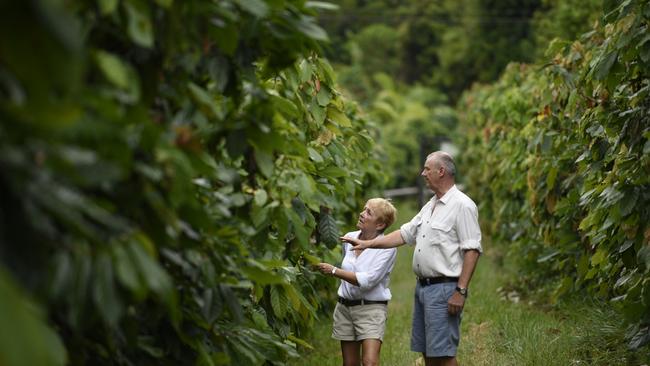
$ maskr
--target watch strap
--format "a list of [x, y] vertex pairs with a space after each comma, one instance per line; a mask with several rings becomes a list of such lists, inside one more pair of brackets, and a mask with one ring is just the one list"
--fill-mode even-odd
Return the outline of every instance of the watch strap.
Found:
[[456, 291], [460, 293], [462, 296], [467, 297], [468, 295], [468, 289], [466, 288], [462, 288], [457, 286], [456, 289]]

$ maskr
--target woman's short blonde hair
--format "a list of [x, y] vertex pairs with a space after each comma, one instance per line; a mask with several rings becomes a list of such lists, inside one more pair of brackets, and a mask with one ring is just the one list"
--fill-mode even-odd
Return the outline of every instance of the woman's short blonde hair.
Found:
[[382, 198], [372, 198], [367, 201], [367, 205], [373, 209], [374, 215], [378, 218], [379, 222], [385, 224], [384, 230], [393, 224], [395, 221], [397, 211], [390, 201], [386, 199]]

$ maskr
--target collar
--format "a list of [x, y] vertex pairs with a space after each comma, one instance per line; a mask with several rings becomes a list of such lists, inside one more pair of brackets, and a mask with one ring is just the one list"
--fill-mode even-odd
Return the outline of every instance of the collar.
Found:
[[455, 194], [458, 190], [455, 184], [443, 195], [443, 197], [438, 199], [437, 196], [434, 195], [438, 201], [446, 205], [448, 202]]

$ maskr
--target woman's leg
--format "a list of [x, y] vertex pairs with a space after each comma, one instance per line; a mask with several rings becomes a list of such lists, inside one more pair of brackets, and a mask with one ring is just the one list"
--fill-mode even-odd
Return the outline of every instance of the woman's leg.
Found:
[[341, 349], [343, 357], [343, 366], [360, 366], [360, 348], [361, 342], [357, 341], [341, 341]]
[[380, 351], [382, 343], [379, 339], [364, 339], [362, 342], [362, 366], [375, 366], [379, 365], [379, 361]]

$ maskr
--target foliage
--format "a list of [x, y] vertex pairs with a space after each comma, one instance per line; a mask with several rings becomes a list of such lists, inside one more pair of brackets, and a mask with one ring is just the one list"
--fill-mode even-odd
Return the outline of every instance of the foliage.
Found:
[[378, 73], [384, 73], [394, 79], [398, 77], [400, 69], [401, 47], [399, 40], [399, 35], [393, 28], [380, 24], [375, 24], [367, 27], [351, 37], [350, 42], [353, 42], [360, 50], [362, 58], [359, 62], [363, 63], [363, 71], [368, 78]]
[[447, 106], [445, 96], [428, 88], [418, 86], [406, 87], [402, 85], [395, 85], [389, 77], [380, 74], [375, 77], [376, 83], [382, 85], [378, 94], [369, 108], [368, 112], [372, 119], [378, 123], [381, 129], [380, 144], [384, 149], [388, 164], [383, 167], [391, 176], [390, 182], [392, 187], [402, 187], [415, 186], [417, 178], [421, 169], [421, 144], [435, 136], [445, 136], [454, 128], [456, 121], [453, 109]]
[[7, 2], [0, 3], [0, 268], [0, 319], [18, 332], [0, 334], [0, 362], [4, 365], [36, 364], [45, 365], [164, 364], [237, 365], [282, 364], [295, 353], [303, 329], [311, 325], [323, 300], [318, 293], [325, 285], [309, 264], [330, 255], [340, 221], [351, 222], [360, 204], [382, 184], [378, 158], [372, 137], [374, 127], [359, 115], [356, 106], [338, 93], [330, 65], [316, 55], [327, 34], [313, 21], [317, 8], [329, 7], [326, 3], [301, 1], [100, 0]]
[[449, 14], [457, 20], [445, 29], [438, 51], [439, 65], [431, 72], [432, 84], [449, 94], [452, 100], [456, 101], [461, 92], [469, 87], [475, 82], [488, 82], [496, 79], [510, 61], [533, 61], [534, 50], [531, 38], [531, 18], [539, 6], [539, 0], [463, 0], [450, 5]]
[[[389, 70], [382, 70], [401, 82], [410, 84], [419, 83], [441, 90], [449, 96], [454, 103], [462, 91], [476, 81], [491, 81], [497, 78], [507, 63], [513, 60], [522, 61], [532, 61], [535, 56], [531, 24], [534, 12], [539, 8], [539, 0], [521, 0], [499, 1], [488, 0], [396, 1], [386, 0], [367, 2], [337, 1], [341, 8], [339, 15], [326, 14], [319, 18], [320, 23], [334, 36], [335, 43], [328, 53], [334, 63], [354, 64], [355, 52], [361, 53], [368, 64], [368, 74], [372, 75], [378, 68], [373, 64], [379, 60], [389, 64]], [[357, 48], [344, 48], [338, 44], [345, 44], [350, 40], [357, 40], [362, 33], [364, 42], [356, 42]], [[366, 39], [376, 39], [384, 37], [384, 43], [378, 45]], [[343, 82], [346, 87], [352, 89], [356, 85]], [[363, 63], [361, 72], [365, 72], [367, 66]], [[364, 98], [368, 93], [359, 95]]]
[[535, 13], [532, 26], [536, 45], [537, 59], [544, 57], [544, 51], [546, 51], [550, 42], [557, 38], [567, 40], [577, 39], [582, 34], [590, 30], [601, 17], [603, 13], [603, 0], [542, 0], [541, 8]]
[[577, 289], [585, 289], [591, 295], [611, 299], [630, 323], [628, 338], [630, 347], [637, 348], [650, 342], [650, 173], [650, 107], [648, 95], [650, 88], [650, 37], [648, 33], [650, 3], [646, 0], [629, 0], [608, 11], [603, 24], [574, 42], [553, 42], [549, 51], [556, 56], [544, 67], [512, 64], [496, 84], [476, 87], [464, 96], [459, 108], [464, 158], [462, 165], [474, 167], [467, 175], [468, 186], [479, 203], [487, 232], [502, 241], [511, 243], [507, 249], [511, 257], [519, 259], [530, 286], [549, 284], [554, 285], [553, 300]]

